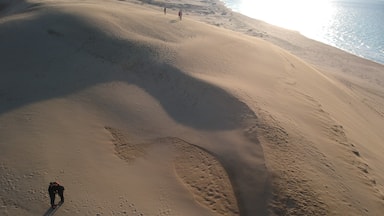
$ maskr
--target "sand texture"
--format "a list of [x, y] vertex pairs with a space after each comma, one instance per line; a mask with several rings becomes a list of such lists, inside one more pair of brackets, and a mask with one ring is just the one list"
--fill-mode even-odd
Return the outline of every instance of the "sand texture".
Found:
[[[212, 1], [164, 0], [152, 1], [100, 0], [0, 0], [0, 215], [47, 215], [50, 207], [47, 188], [50, 181], [59, 181], [65, 188], [65, 203], [53, 214], [58, 216], [89, 215], [169, 216], [224, 215], [254, 216], [259, 215], [381, 215], [384, 210], [384, 66], [352, 55], [306, 38], [295, 32], [284, 30], [230, 11], [219, 2]], [[184, 11], [182, 21], [177, 15], [180, 8]], [[167, 15], [162, 11], [167, 6]]]

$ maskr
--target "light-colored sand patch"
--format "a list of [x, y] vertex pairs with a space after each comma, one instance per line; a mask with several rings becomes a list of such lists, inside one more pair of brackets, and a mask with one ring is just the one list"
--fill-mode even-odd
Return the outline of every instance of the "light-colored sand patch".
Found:
[[231, 183], [226, 172], [218, 160], [213, 155], [198, 147], [177, 138], [171, 138], [172, 142], [176, 144], [177, 154], [175, 161], [175, 169], [177, 174], [184, 183], [185, 183], [195, 196], [197, 201], [207, 206], [219, 215], [239, 215], [236, 198], [232, 189]]
[[[300, 165], [301, 161], [298, 157], [299, 153], [292, 150], [293, 147], [290, 143], [290, 136], [286, 130], [272, 119], [269, 119], [267, 123], [263, 119], [269, 118], [263, 115], [257, 125], [249, 128], [245, 131], [245, 135], [251, 140], [257, 139], [266, 144], [263, 150], [267, 153], [266, 157], [267, 165], [271, 172], [270, 179], [272, 187], [271, 188], [271, 196], [268, 205], [268, 210], [270, 215], [327, 215], [329, 214], [327, 205], [321, 199], [320, 195], [315, 191], [311, 189], [310, 177], [305, 176]], [[270, 151], [274, 151], [274, 155], [269, 155]]]
[[118, 130], [110, 127], [105, 127], [105, 129], [109, 131], [112, 134], [113, 138], [113, 142], [115, 146], [116, 153], [121, 159], [125, 160], [129, 163], [133, 163], [136, 158], [140, 158], [145, 157], [145, 156], [150, 145], [149, 143], [141, 143], [133, 144], [129, 139]]
[[216, 158], [205, 150], [195, 145], [175, 137], [163, 137], [140, 143], [134, 143], [124, 134], [117, 129], [109, 127], [104, 127], [110, 132], [113, 137], [113, 142], [115, 146], [116, 154], [121, 158], [130, 163], [134, 163], [135, 159], [142, 158], [146, 158], [146, 160], [151, 160], [147, 153], [154, 148], [166, 147], [166, 153], [158, 153], [159, 157], [163, 157], [163, 160], [172, 160], [176, 176], [180, 178], [180, 182], [191, 192], [197, 202], [209, 209], [216, 215], [239, 215], [239, 211], [237, 205], [237, 201], [229, 178], [224, 168]]

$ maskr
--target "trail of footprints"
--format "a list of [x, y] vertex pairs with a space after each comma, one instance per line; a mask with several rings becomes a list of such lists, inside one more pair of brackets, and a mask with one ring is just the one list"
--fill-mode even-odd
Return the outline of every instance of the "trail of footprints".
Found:
[[[218, 160], [211, 154], [200, 147], [175, 137], [166, 137], [154, 139], [144, 143], [132, 143], [126, 139], [127, 135], [124, 134], [117, 129], [109, 127], [105, 127], [112, 135], [116, 153], [121, 158], [132, 164], [136, 158], [145, 156], [147, 151], [154, 145], [166, 145], [171, 146], [174, 152], [173, 157], [174, 171], [184, 185], [191, 193], [196, 201], [202, 205], [210, 209], [214, 215], [239, 215], [239, 211], [236, 198], [229, 178], [225, 170]], [[160, 205], [157, 215], [164, 216], [175, 215], [167, 203], [168, 201], [166, 196], [161, 196], [160, 201]], [[137, 215], [145, 215], [136, 210], [133, 203], [128, 206], [132, 209], [132, 214]]]

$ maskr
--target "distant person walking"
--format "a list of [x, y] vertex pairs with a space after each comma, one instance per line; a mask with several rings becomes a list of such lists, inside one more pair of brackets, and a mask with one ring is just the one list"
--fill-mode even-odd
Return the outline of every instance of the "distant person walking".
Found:
[[64, 187], [57, 182], [50, 182], [48, 189], [49, 194], [50, 198], [51, 207], [54, 208], [58, 207], [57, 206], [55, 203], [55, 199], [57, 193], [58, 194], [61, 200], [60, 202], [63, 203], [64, 201]]
[[182, 20], [182, 14], [183, 16], [182, 11], [181, 9], [180, 9], [178, 13], [179, 19]]
[[166, 15], [166, 10], [167, 10], [165, 6], [164, 8], [164, 15]]

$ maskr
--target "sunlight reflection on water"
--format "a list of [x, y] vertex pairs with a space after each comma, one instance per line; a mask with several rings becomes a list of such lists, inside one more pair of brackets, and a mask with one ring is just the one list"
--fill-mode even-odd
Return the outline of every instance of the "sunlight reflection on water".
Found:
[[324, 34], [325, 28], [334, 18], [336, 10], [330, 1], [326, 0], [314, 0], [310, 1], [306, 0], [292, 0], [288, 1], [284, 0], [271, 0], [267, 1], [263, 0], [255, 0], [251, 1], [233, 1], [231, 6], [237, 6], [233, 9], [248, 16], [265, 21], [271, 24], [285, 28], [295, 30], [306, 36], [319, 40], [323, 38], [319, 37]]
[[297, 31], [309, 38], [337, 47], [362, 57], [384, 64], [384, 41], [383, 37], [384, 33], [384, 1], [374, 0], [352, 0], [342, 0], [288, 0], [222, 0], [226, 5], [234, 10], [250, 17], [265, 21], [271, 24], [285, 28]]

